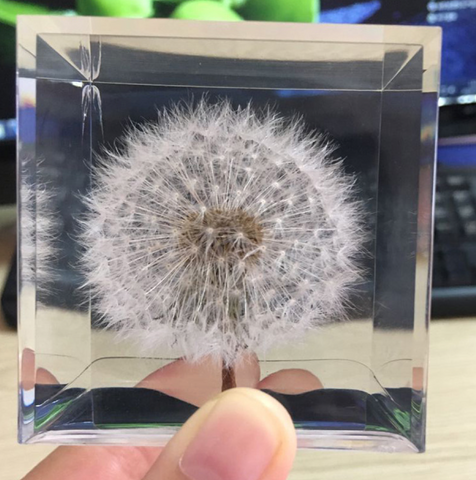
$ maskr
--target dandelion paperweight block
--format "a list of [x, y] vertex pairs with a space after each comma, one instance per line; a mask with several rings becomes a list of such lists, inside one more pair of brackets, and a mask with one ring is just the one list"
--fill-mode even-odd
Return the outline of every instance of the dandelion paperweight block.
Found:
[[20, 411], [19, 436], [21, 442], [163, 445], [197, 408], [222, 390], [241, 386], [260, 389], [275, 397], [289, 412], [297, 428], [299, 447], [415, 452], [424, 450], [434, 154], [439, 71], [440, 31], [433, 28], [200, 22], [64, 17], [22, 17], [18, 24], [19, 206]]

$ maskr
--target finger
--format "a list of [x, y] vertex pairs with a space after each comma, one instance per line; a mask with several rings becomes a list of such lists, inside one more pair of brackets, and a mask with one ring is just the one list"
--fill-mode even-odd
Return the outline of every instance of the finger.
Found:
[[160, 448], [142, 447], [86, 447], [69, 446], [58, 448], [30, 472], [23, 480], [141, 480], [160, 453]]
[[299, 394], [324, 388], [318, 377], [306, 370], [302, 369], [286, 369], [274, 373], [266, 377], [258, 383], [257, 388], [263, 390], [269, 390], [277, 393], [290, 394]]
[[[208, 358], [200, 362], [192, 363], [181, 360], [175, 361], [152, 373], [136, 386], [158, 390], [168, 395], [197, 406], [201, 406], [220, 393], [222, 385], [222, 371], [221, 364], [214, 359]], [[260, 369], [258, 359], [253, 353], [242, 357], [235, 367], [237, 386], [254, 388], [258, 383], [260, 376]]]
[[20, 360], [20, 378], [22, 389], [25, 391], [29, 391], [34, 389], [35, 383], [35, 354], [33, 350], [28, 348], [26, 348], [21, 351]]
[[35, 353], [32, 349], [26, 348], [21, 351], [20, 368], [20, 372], [22, 388], [25, 390], [33, 390], [36, 384], [57, 384], [59, 383], [55, 376], [45, 368], [40, 367], [35, 370]]
[[59, 384], [59, 383], [56, 377], [48, 370], [44, 368], [41, 367], [37, 369], [36, 374], [36, 384], [45, 385], [55, 385]]
[[266, 394], [253, 389], [237, 388], [226, 391], [207, 403], [189, 419], [176, 436], [171, 440], [143, 480], [286, 480], [295, 456], [296, 440], [294, 428], [289, 415], [282, 405]]

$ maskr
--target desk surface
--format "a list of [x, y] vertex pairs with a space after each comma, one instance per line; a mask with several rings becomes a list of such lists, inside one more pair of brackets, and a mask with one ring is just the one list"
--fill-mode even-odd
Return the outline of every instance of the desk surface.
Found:
[[[431, 341], [427, 450], [426, 454], [386, 454], [306, 451], [298, 453], [297, 461], [289, 480], [357, 480], [361, 479], [372, 480], [382, 477], [386, 480], [402, 479], [413, 480], [458, 480], [476, 478], [476, 318], [465, 320], [435, 321], [432, 324]], [[54, 448], [49, 446], [35, 445], [21, 446], [16, 443], [16, 332], [7, 328], [0, 318], [0, 435], [0, 479], [5, 480], [18, 480]], [[8, 225], [0, 230], [0, 285], [3, 279], [14, 244], [13, 228], [4, 219], [13, 219], [10, 212], [0, 223]]]

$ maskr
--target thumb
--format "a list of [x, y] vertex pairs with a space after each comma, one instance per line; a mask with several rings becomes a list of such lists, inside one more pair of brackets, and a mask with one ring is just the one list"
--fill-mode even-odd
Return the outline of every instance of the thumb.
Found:
[[245, 388], [235, 388], [221, 394], [201, 407], [186, 423], [166, 447], [143, 480], [286, 480], [294, 459], [296, 447], [296, 437], [292, 421], [283, 406], [270, 396], [257, 390]]

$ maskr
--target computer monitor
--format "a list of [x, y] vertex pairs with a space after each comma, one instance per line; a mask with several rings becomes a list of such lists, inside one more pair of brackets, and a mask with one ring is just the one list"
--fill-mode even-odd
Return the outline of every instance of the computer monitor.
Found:
[[[476, 104], [476, 0], [317, 0], [320, 4], [320, 12], [315, 20], [319, 23], [360, 23], [416, 25], [438, 25], [444, 27], [440, 106], [451, 105]], [[15, 29], [11, 26], [0, 23], [0, 148], [3, 152], [3, 159], [6, 155], [3, 145], [14, 141], [15, 133], [15, 125], [13, 120], [15, 116]], [[42, 4], [66, 8], [74, 8], [74, 0], [42, 0]]]
[[476, 0], [320, 0], [321, 10], [317, 20], [322, 23], [361, 23], [441, 26], [443, 30], [443, 43], [440, 106], [476, 103]]
[[0, 207], [5, 204], [12, 204], [15, 200], [15, 144], [16, 132], [15, 109], [15, 31], [12, 27], [0, 23]]

